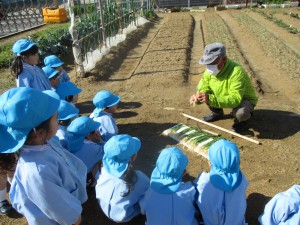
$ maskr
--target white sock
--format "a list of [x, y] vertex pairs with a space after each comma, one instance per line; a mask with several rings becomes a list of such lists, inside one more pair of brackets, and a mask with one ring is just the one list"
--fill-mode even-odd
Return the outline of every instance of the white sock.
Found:
[[7, 191], [6, 187], [2, 190], [0, 190], [0, 202], [6, 200], [6, 191]]

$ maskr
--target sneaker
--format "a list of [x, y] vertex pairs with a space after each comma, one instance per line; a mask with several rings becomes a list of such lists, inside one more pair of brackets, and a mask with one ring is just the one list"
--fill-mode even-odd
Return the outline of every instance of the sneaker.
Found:
[[0, 215], [5, 215], [9, 213], [11, 211], [12, 207], [7, 200], [3, 200], [5, 201], [1, 201], [0, 204]]
[[222, 113], [218, 113], [212, 112], [212, 113], [207, 115], [203, 117], [203, 120], [207, 122], [211, 122], [219, 120], [223, 118], [224, 116], [224, 114]]
[[246, 127], [246, 123], [245, 121], [243, 122], [234, 122], [234, 124], [232, 126], [231, 130], [237, 133], [241, 133], [247, 130]]

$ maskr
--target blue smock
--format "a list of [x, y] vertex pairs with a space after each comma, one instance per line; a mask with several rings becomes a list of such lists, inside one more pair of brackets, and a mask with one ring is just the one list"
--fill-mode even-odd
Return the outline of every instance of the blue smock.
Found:
[[103, 167], [100, 175], [97, 181], [96, 190], [96, 197], [101, 208], [107, 217], [112, 220], [116, 222], [127, 222], [139, 214], [140, 214], [140, 210], [139, 201], [144, 195], [150, 184], [149, 178], [145, 174], [140, 171], [136, 171], [137, 179], [131, 192], [126, 196], [122, 197], [121, 194], [126, 192], [127, 188], [122, 177], [118, 178], [108, 174], [104, 167]]
[[41, 91], [48, 90], [52, 90], [51, 84], [47, 76], [41, 68], [35, 65], [30, 65], [24, 62], [23, 63], [23, 71], [19, 74], [17, 80], [16, 78], [17, 87], [28, 87], [36, 89]]
[[195, 181], [196, 186], [197, 184], [198, 197], [196, 202], [201, 212], [205, 225], [246, 225], [245, 219], [246, 205], [247, 207], [246, 196], [246, 189], [248, 186], [248, 182], [242, 173], [242, 180], [239, 186], [230, 192], [226, 192], [222, 190], [215, 188], [210, 181], [209, 173], [202, 172]]
[[300, 185], [294, 185], [286, 191], [276, 194], [266, 205], [263, 214], [259, 216], [259, 221], [261, 225], [300, 225]]
[[61, 82], [65, 82], [70, 81], [70, 77], [69, 76], [65, 70], [63, 70], [59, 76], [59, 81]]
[[94, 116], [93, 112], [90, 116], [94, 121], [102, 123], [101, 124], [100, 128], [99, 126], [99, 131], [104, 141], [106, 142], [113, 136], [117, 135], [118, 133], [118, 128], [114, 118], [113, 119], [112, 114], [102, 111], [101, 111], [98, 117], [94, 117]]
[[80, 216], [82, 211], [82, 204], [87, 200], [86, 185], [86, 166], [72, 154], [66, 150], [62, 148], [58, 141], [51, 139], [46, 145], [28, 146], [24, 145], [20, 150], [20, 154], [13, 181], [11, 187], [9, 196], [13, 206], [17, 211], [25, 216], [30, 225], [59, 225], [57, 224], [69, 225], [74, 224]]
[[195, 199], [196, 190], [191, 182], [182, 183], [176, 193], [169, 194], [165, 194], [159, 193], [150, 188], [146, 192], [144, 197], [140, 200], [141, 213], [146, 215], [147, 220], [145, 225], [155, 225], [159, 224], [170, 225], [197, 225], [198, 223], [195, 217], [196, 209], [194, 205]]
[[58, 127], [58, 129], [56, 133], [56, 137], [58, 137], [59, 141], [63, 148], [64, 147], [66, 149], [68, 149], [68, 141], [69, 143], [68, 134], [67, 127], [59, 124]]

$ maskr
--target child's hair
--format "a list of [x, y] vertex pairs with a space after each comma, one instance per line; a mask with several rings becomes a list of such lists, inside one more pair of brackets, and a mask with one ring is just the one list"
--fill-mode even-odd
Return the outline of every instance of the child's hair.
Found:
[[128, 168], [124, 174], [123, 173], [124, 179], [124, 183], [125, 183], [127, 187], [126, 191], [125, 191], [121, 193], [121, 197], [125, 197], [130, 194], [130, 193], [133, 189], [135, 184], [137, 181], [137, 177], [136, 172], [133, 168], [131, 161], [128, 166]]
[[66, 96], [65, 100], [69, 102], [72, 102], [74, 97], [72, 96], [74, 95], [69, 95], [71, 96]]
[[50, 118], [46, 120], [39, 125], [35, 128], [32, 129], [29, 133], [25, 142], [25, 144], [31, 145], [29, 144], [31, 144], [34, 133], [38, 130], [45, 130], [47, 133], [50, 132], [50, 122], [52, 117], [50, 117]]
[[11, 171], [13, 170], [14, 166], [15, 165], [17, 161], [16, 159], [16, 155], [11, 153], [1, 153], [0, 156], [0, 172]]
[[18, 78], [18, 76], [23, 70], [22, 56], [27, 56], [33, 55], [37, 53], [38, 53], [38, 47], [35, 45], [34, 44], [31, 48], [23, 52], [15, 58], [12, 64], [11, 69], [11, 74], [16, 78]]
[[65, 120], [59, 120], [59, 124], [63, 126], [69, 126], [72, 121], [72, 118]]

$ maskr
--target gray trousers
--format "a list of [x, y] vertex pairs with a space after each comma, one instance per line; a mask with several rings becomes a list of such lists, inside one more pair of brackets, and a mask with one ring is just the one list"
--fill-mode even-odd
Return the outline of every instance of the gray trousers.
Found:
[[247, 121], [251, 117], [254, 110], [254, 106], [251, 101], [247, 100], [242, 100], [241, 104], [237, 107], [232, 110], [232, 115], [240, 122]]

